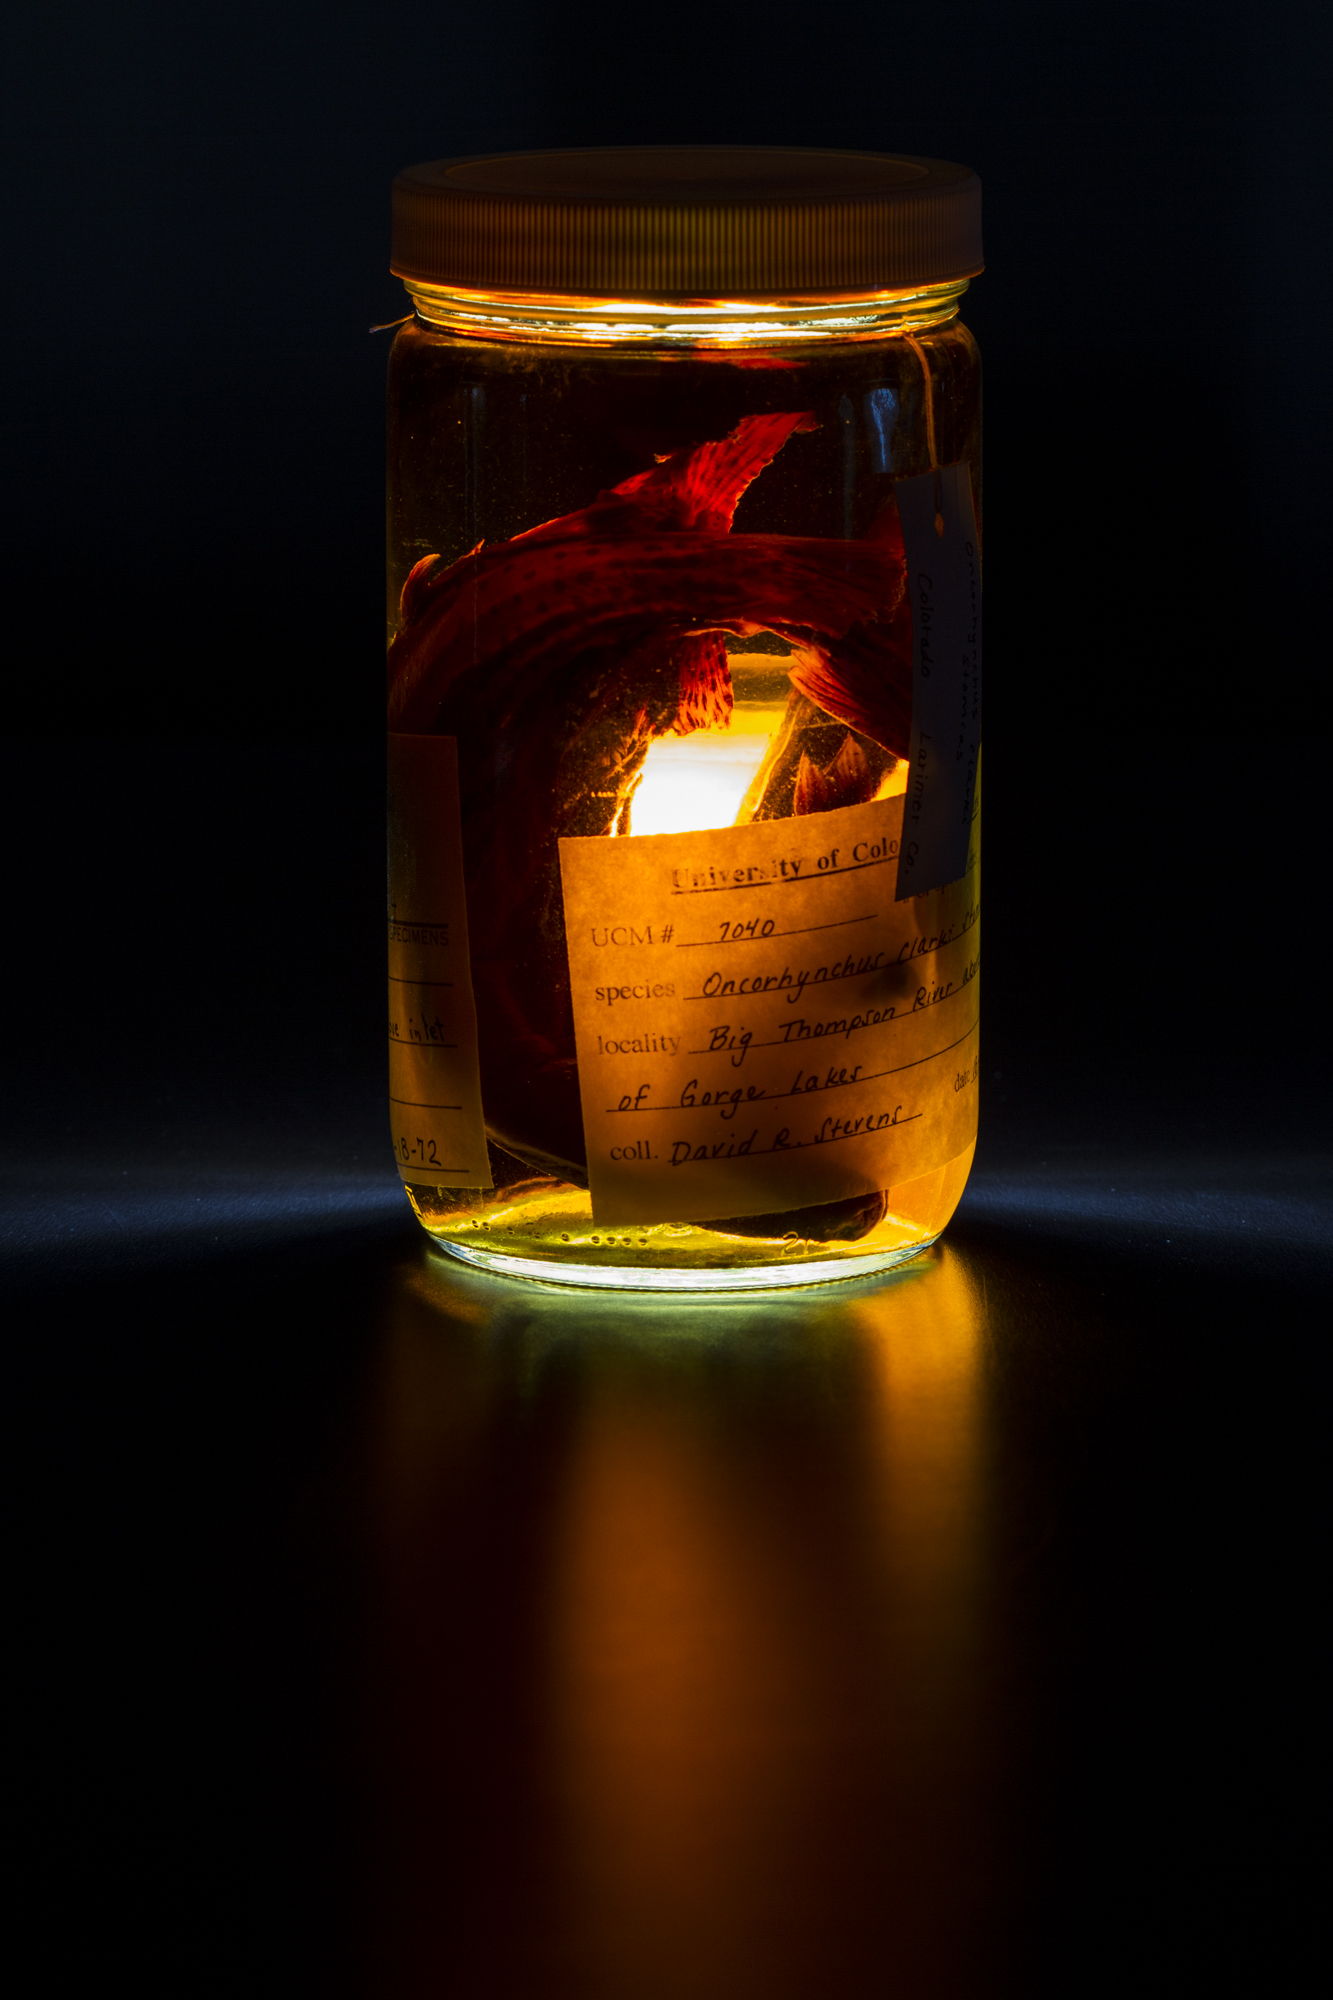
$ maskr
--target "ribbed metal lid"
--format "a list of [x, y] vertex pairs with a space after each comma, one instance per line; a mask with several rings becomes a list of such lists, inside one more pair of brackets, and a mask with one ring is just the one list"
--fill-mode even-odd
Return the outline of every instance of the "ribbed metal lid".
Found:
[[966, 278], [982, 270], [979, 179], [970, 169], [944, 161], [897, 155], [794, 148], [681, 146], [601, 148], [479, 156], [430, 162], [406, 170], [394, 181], [392, 271], [407, 280], [462, 289], [649, 300], [780, 298], [893, 290]]

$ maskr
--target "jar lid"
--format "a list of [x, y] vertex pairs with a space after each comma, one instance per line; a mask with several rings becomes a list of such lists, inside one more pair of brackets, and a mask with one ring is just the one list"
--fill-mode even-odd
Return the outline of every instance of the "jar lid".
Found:
[[901, 155], [795, 148], [676, 146], [599, 148], [476, 156], [425, 163], [401, 172], [393, 186], [392, 272], [410, 282], [460, 289], [643, 300], [790, 298], [899, 290], [969, 278], [982, 269], [979, 178], [969, 169], [949, 162]]

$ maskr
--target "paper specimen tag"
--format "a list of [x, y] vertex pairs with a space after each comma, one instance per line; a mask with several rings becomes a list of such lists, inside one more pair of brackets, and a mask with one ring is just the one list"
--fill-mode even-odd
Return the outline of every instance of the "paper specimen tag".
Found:
[[388, 899], [390, 1111], [395, 1160], [404, 1180], [456, 1187], [486, 1188], [491, 1185], [480, 1092], [475, 1005], [470, 972], [463, 868], [456, 740], [447, 736], [390, 734], [388, 738]]
[[981, 732], [981, 583], [978, 542], [969, 469], [957, 462], [896, 483], [895, 492], [903, 529], [913, 624], [913, 698], [909, 780], [896, 894], [900, 898], [932, 890], [957, 879], [966, 867], [974, 805]]
[[976, 845], [948, 887], [900, 903], [894, 897], [904, 802], [900, 796], [817, 814], [696, 833], [560, 840], [560, 852], [582, 1106], [594, 1215], [600, 1224], [709, 1220], [771, 1213], [878, 1191], [930, 1171], [960, 1153], [975, 1135], [979, 922]]

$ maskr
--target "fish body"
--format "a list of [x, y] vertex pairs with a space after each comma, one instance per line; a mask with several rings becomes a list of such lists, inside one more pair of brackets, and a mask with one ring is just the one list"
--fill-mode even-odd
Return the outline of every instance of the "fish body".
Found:
[[[900, 525], [891, 507], [868, 537], [852, 540], [730, 532], [740, 495], [794, 432], [814, 427], [809, 411], [745, 418], [729, 436], [673, 455], [598, 497], [587, 507], [489, 547], [480, 545], [450, 566], [428, 556], [408, 576], [388, 660], [390, 729], [457, 736], [472, 960], [484, 1102], [492, 1136], [522, 1159], [576, 1182], [587, 1181], [557, 853], [561, 837], [611, 834], [656, 736], [725, 725], [733, 701], [725, 638], [774, 633], [792, 647], [793, 702], [811, 703], [892, 758], [906, 753], [911, 713], [911, 633]], [[820, 809], [841, 789], [867, 796], [866, 758], [854, 748], [792, 782], [806, 809]]]

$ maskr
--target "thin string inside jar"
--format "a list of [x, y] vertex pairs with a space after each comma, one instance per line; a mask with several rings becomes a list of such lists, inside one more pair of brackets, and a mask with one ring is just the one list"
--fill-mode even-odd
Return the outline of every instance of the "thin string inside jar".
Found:
[[942, 483], [939, 476], [939, 466], [936, 441], [933, 384], [927, 353], [922, 344], [910, 334], [904, 334], [903, 338], [916, 354], [921, 364], [923, 376], [923, 401], [926, 426], [929, 467], [935, 474], [935, 500], [936, 508], [934, 524], [936, 535], [943, 538], [945, 528], [942, 507], [943, 498]]

